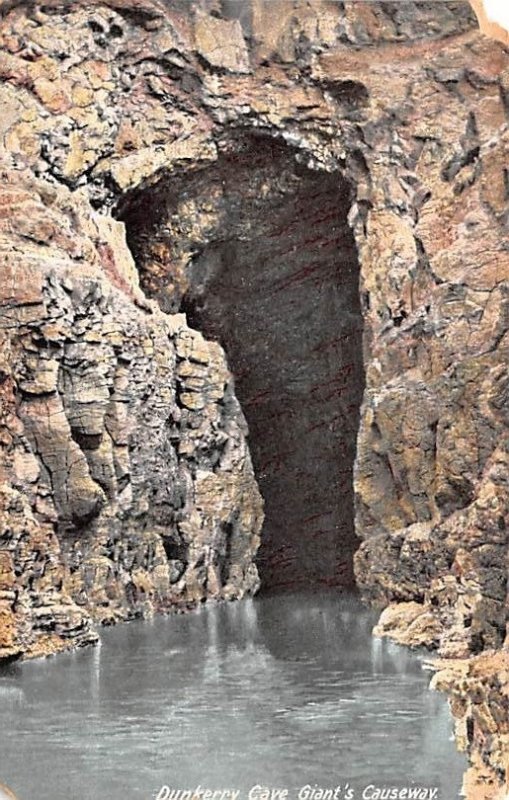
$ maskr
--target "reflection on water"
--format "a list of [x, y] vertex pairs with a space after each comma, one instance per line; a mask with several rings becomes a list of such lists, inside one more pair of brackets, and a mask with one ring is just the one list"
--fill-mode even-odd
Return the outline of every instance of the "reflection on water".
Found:
[[13, 665], [0, 672], [0, 779], [15, 788], [22, 800], [149, 800], [164, 783], [176, 788], [238, 788], [244, 791], [257, 784], [294, 789], [307, 783], [333, 787], [342, 782], [361, 787], [369, 783], [416, 784], [440, 787], [439, 798], [450, 800], [458, 796], [465, 761], [456, 752], [451, 736], [452, 727], [444, 697], [426, 690], [430, 675], [422, 671], [422, 658], [400, 647], [369, 637], [374, 616], [350, 597], [302, 595], [264, 598], [203, 609], [187, 615], [133, 623], [104, 631], [102, 647], [37, 662]]

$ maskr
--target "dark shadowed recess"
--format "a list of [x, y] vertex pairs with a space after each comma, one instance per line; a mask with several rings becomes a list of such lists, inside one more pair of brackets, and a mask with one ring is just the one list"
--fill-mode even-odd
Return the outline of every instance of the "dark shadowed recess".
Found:
[[249, 424], [251, 457], [265, 504], [265, 520], [258, 562], [264, 591], [276, 591], [304, 586], [350, 587], [354, 584], [352, 561], [358, 542], [354, 529], [353, 468], [364, 380], [358, 256], [347, 218], [352, 190], [339, 172], [314, 171], [298, 163], [292, 149], [267, 137], [253, 136], [225, 147], [217, 162], [204, 169], [166, 178], [126, 199], [118, 215], [126, 222], [129, 243], [136, 257], [145, 291], [160, 300], [163, 309], [186, 311], [190, 324], [223, 345], [235, 379], [237, 395]]

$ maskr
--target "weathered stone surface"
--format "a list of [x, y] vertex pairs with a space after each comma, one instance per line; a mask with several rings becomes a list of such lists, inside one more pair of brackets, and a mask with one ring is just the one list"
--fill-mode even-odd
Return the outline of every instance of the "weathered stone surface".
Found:
[[509, 792], [509, 651], [505, 649], [497, 653], [487, 652], [474, 658], [434, 662], [433, 667], [438, 670], [432, 681], [432, 687], [449, 693], [451, 710], [456, 722], [456, 739], [460, 748], [468, 754], [472, 766], [465, 774], [463, 789], [465, 796], [477, 800], [505, 800]]
[[49, 654], [68, 647], [77, 647], [97, 642], [97, 636], [87, 611], [79, 606], [65, 589], [62, 551], [57, 537], [50, 522], [37, 518], [37, 512], [32, 509], [21, 491], [2, 486], [0, 497], [1, 504], [0, 519], [2, 532], [0, 542], [0, 658], [10, 658], [22, 655], [36, 656]]
[[423, 646], [428, 647], [437, 646], [442, 629], [435, 615], [421, 604], [414, 602], [402, 602], [387, 606], [382, 613], [378, 623], [373, 630], [373, 635], [379, 637], [387, 636], [402, 644], [412, 647], [418, 647]]
[[[93, 640], [92, 619], [108, 622], [210, 597], [235, 597], [255, 590], [261, 507], [246, 443], [246, 429], [222, 349], [190, 328], [181, 313], [191, 298], [200, 299], [200, 255], [217, 242], [225, 208], [217, 182], [205, 198], [199, 181], [220, 172], [225, 159], [238, 156], [249, 136], [256, 152], [276, 140], [291, 165], [268, 190], [258, 184], [260, 204], [280, 187], [282, 199], [290, 196], [284, 183], [302, 171], [313, 174], [318, 185], [348, 186], [349, 218], [359, 266], [365, 376], [348, 386], [352, 399], [364, 387], [355, 467], [356, 531], [363, 541], [355, 560], [357, 582], [367, 599], [391, 610], [381, 622], [387, 632], [436, 645], [442, 655], [459, 656], [502, 645], [507, 630], [508, 506], [507, 367], [509, 353], [507, 195], [509, 58], [505, 47], [482, 37], [467, 3], [293, 3], [253, 1], [238, 19], [225, 19], [214, 0], [189, 4], [126, 0], [37, 4], [11, 1], [2, 4], [0, 39], [2, 187], [0, 194], [2, 459], [0, 469], [5, 501], [1, 568], [2, 654], [49, 652]], [[256, 254], [255, 197], [234, 239]], [[117, 217], [129, 222], [138, 203], [145, 203], [147, 225], [126, 231], [138, 262], [134, 264]], [[331, 529], [317, 525], [315, 539], [300, 529], [301, 544], [330, 554]], [[298, 263], [298, 248], [280, 255], [288, 267]], [[501, 784], [506, 778], [498, 755], [493, 774]], [[151, 195], [161, 201], [158, 215], [146, 207]], [[300, 494], [299, 472], [285, 495]], [[489, 764], [491, 757], [480, 741], [476, 751]], [[229, 47], [215, 46], [227, 29]], [[338, 258], [338, 274], [343, 275], [346, 261]], [[257, 267], [246, 256], [242, 269]], [[294, 525], [283, 534], [291, 544]]]
[[246, 43], [243, 36], [241, 26], [238, 20], [226, 21], [206, 14], [198, 13], [195, 24], [195, 43], [197, 52], [209, 65], [232, 72], [244, 73], [249, 71], [249, 56]]
[[[40, 654], [96, 640], [92, 621], [112, 622], [210, 598], [235, 598], [256, 590], [259, 578], [252, 559], [259, 542], [262, 507], [245, 441], [246, 429], [221, 348], [188, 327], [184, 315], [167, 316], [146, 301], [136, 283], [137, 275], [118, 223], [108, 223], [91, 210], [84, 198], [62, 187], [50, 188], [24, 171], [4, 168], [3, 178], [26, 191], [11, 207], [9, 230], [0, 232], [0, 257], [12, 267], [12, 279], [2, 287], [2, 337], [10, 353], [3, 366], [4, 513], [2, 531], [2, 655]], [[27, 225], [39, 232], [36, 241], [26, 235]], [[55, 227], [44, 233], [53, 218]], [[199, 367], [199, 382], [192, 383]]]

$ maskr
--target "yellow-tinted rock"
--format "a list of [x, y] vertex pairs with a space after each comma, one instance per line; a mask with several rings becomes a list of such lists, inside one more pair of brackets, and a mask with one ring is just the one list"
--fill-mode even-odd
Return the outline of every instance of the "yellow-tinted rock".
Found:
[[243, 37], [242, 29], [238, 20], [227, 21], [205, 14], [197, 13], [195, 24], [195, 32], [196, 50], [211, 66], [221, 68], [233, 72], [244, 73], [249, 71], [249, 57], [246, 43]]

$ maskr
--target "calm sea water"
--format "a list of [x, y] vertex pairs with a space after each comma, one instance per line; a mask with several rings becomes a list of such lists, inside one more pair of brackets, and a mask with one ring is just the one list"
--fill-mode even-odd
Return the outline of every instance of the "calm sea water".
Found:
[[465, 761], [456, 751], [445, 697], [428, 691], [429, 674], [422, 669], [423, 656], [370, 636], [374, 615], [350, 597], [299, 594], [258, 599], [206, 608], [186, 615], [128, 624], [103, 631], [101, 647], [54, 658], [12, 665], [0, 671], [0, 780], [12, 787], [22, 800], [151, 800], [164, 784], [176, 789], [239, 789], [241, 800], [245, 800], [252, 785], [289, 788], [289, 800], [297, 799], [300, 787], [353, 787], [359, 799], [366, 784], [437, 787], [440, 800], [458, 798]]

